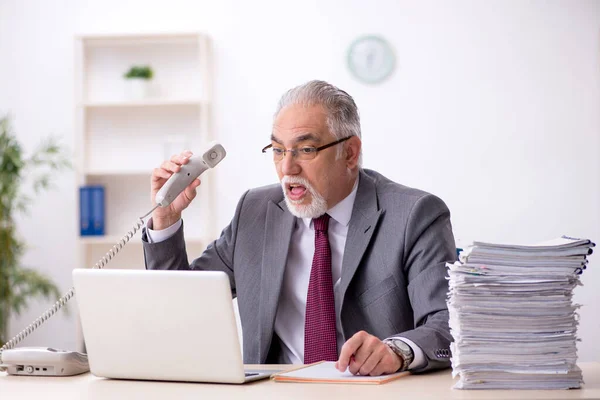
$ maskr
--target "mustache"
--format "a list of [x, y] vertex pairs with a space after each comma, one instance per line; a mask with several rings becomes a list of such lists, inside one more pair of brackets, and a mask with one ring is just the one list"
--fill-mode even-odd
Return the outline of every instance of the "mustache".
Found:
[[287, 175], [282, 178], [281, 182], [285, 189], [285, 185], [292, 184], [299, 184], [306, 187], [308, 189], [312, 191], [312, 187], [308, 181], [304, 178], [296, 176], [287, 176]]

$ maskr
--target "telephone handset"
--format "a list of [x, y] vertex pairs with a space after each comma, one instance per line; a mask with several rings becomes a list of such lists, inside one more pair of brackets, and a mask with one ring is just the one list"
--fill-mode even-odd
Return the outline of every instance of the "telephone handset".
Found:
[[[38, 347], [13, 348], [46, 321], [65, 305], [76, 294], [73, 287], [50, 308], [28, 326], [0, 348], [0, 371], [7, 371], [11, 375], [48, 376], [66, 376], [79, 374], [89, 371], [89, 367], [86, 354], [77, 352]], [[155, 197], [156, 206], [143, 216], [138, 219], [132, 229], [97, 262], [94, 267], [100, 269], [110, 262], [144, 224], [144, 219], [152, 213], [156, 208], [168, 206], [195, 179], [208, 169], [214, 168], [226, 155], [225, 149], [218, 143], [212, 141], [206, 151], [200, 156], [194, 156], [190, 158], [187, 164], [181, 166], [180, 171], [172, 175], [158, 192]]]
[[157, 193], [155, 197], [155, 201], [159, 206], [164, 207], [169, 206], [181, 192], [199, 176], [205, 171], [210, 168], [214, 168], [226, 155], [225, 149], [219, 144], [213, 142], [213, 145], [199, 157], [191, 157], [188, 163], [181, 166], [180, 171], [174, 174], [163, 186]]

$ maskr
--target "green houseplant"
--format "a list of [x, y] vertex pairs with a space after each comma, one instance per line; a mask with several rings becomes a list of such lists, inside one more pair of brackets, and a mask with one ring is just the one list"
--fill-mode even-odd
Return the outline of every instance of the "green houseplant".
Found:
[[148, 66], [132, 66], [124, 76], [127, 79], [133, 79], [135, 78], [148, 80], [152, 79], [153, 75], [153, 70]]
[[12, 313], [18, 314], [28, 307], [30, 299], [41, 297], [48, 299], [56, 299], [61, 296], [58, 288], [50, 279], [37, 271], [22, 265], [21, 260], [26, 248], [25, 242], [18, 235], [15, 224], [15, 216], [19, 213], [27, 213], [33, 198], [26, 193], [27, 186], [35, 195], [51, 187], [52, 172], [71, 166], [56, 139], [51, 137], [45, 140], [31, 156], [25, 157], [23, 150], [11, 128], [9, 117], [0, 117], [0, 346], [9, 340], [7, 326], [9, 318]]
[[144, 65], [146, 66], [132, 66], [124, 75], [126, 82], [126, 88], [128, 97], [133, 100], [140, 100], [148, 97], [150, 90], [150, 82], [154, 74], [150, 66]]

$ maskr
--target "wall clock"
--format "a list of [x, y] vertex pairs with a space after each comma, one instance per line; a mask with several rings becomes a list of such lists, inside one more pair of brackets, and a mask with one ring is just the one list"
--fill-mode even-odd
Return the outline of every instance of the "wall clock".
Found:
[[360, 37], [351, 44], [348, 50], [347, 59], [348, 66], [353, 76], [362, 82], [370, 84], [374, 84], [379, 83], [387, 79], [393, 71], [395, 66], [395, 56], [392, 48], [388, 42], [380, 36], [369, 35]]

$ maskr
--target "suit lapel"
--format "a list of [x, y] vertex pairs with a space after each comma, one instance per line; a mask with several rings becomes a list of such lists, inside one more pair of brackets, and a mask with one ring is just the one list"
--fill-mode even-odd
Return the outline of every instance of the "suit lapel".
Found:
[[349, 285], [354, 275], [369, 244], [383, 210], [379, 209], [376, 191], [375, 182], [367, 175], [361, 171], [358, 189], [349, 225], [342, 264], [342, 268], [340, 286], [342, 302]]
[[268, 205], [262, 267], [260, 303], [259, 312], [259, 359], [261, 363], [265, 362], [273, 334], [273, 329], [288, 253], [292, 234], [296, 218], [288, 211], [284, 200], [278, 204], [271, 201]]

